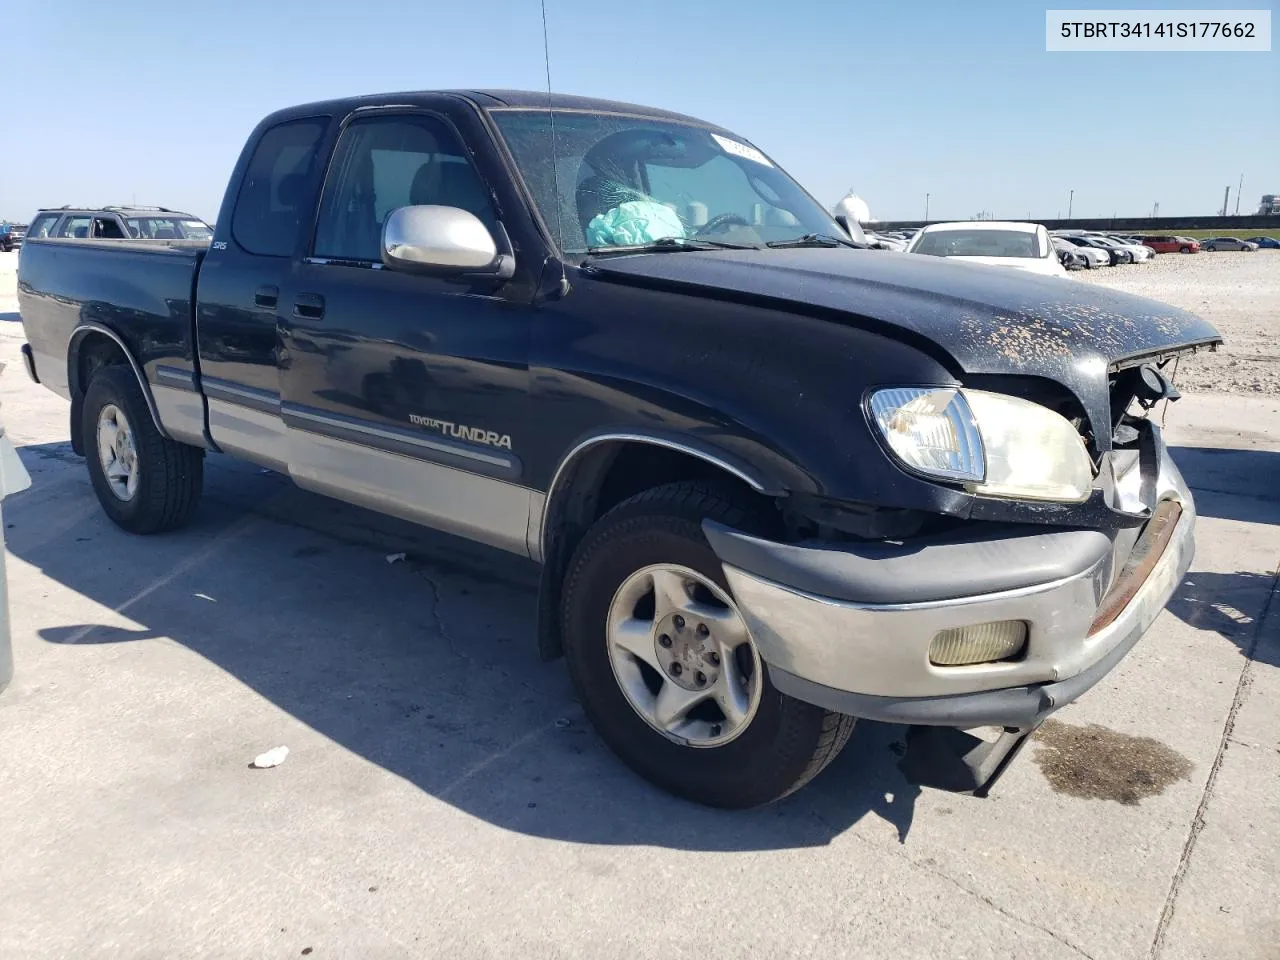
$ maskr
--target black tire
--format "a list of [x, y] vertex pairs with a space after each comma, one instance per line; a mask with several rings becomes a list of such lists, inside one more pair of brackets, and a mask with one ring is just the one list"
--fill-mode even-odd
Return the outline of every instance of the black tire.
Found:
[[682, 482], [650, 489], [613, 508], [589, 530], [572, 557], [565, 582], [561, 613], [562, 640], [571, 679], [585, 712], [604, 740], [632, 770], [664, 789], [692, 801], [720, 808], [747, 808], [775, 801], [808, 783], [837, 756], [851, 734], [855, 719], [794, 699], [774, 689], [764, 666], [762, 698], [754, 718], [737, 738], [721, 746], [698, 748], [676, 743], [654, 730], [630, 705], [615, 679], [604, 635], [608, 612], [617, 589], [627, 577], [645, 566], [662, 562], [690, 567], [729, 592], [720, 563], [701, 531], [701, 520], [711, 518], [740, 529], [767, 530], [767, 522], [754, 509], [706, 483]]
[[1193, 251], [1190, 246], [1184, 245], [1180, 247], [1180, 254], [1189, 254]]
[[[179, 528], [189, 520], [200, 499], [203, 477], [203, 449], [165, 439], [156, 428], [136, 377], [129, 367], [108, 366], [99, 369], [90, 382], [83, 404], [81, 431], [91, 481], [101, 505], [112, 521], [125, 530], [137, 534], [159, 533]], [[98, 452], [97, 431], [100, 412], [110, 403], [123, 411], [133, 434], [139, 473], [137, 489], [131, 499], [125, 501], [113, 493]]]

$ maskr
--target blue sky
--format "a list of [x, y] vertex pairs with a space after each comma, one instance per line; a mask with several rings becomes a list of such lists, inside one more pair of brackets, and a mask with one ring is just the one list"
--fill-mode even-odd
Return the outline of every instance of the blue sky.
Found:
[[[720, 123], [759, 144], [827, 205], [853, 186], [880, 219], [922, 217], [928, 191], [932, 218], [964, 218], [983, 210], [1005, 218], [1066, 216], [1070, 189], [1076, 216], [1146, 215], [1157, 200], [1163, 215], [1213, 213], [1244, 173], [1242, 212], [1252, 212], [1262, 192], [1280, 192], [1280, 53], [1046, 53], [1043, 11], [1068, 3], [861, 2], [857, 0], [658, 0], [626, 5], [548, 0], [553, 84], [559, 91], [621, 99], [673, 109]], [[342, 0], [228, 0], [204, 5], [144, 0], [2, 0], [0, 22], [9, 67], [0, 96], [0, 218], [27, 219], [39, 205], [155, 202], [212, 218], [243, 139], [262, 115], [281, 106], [346, 94], [470, 86], [541, 88], [545, 82], [539, 0], [497, 0], [467, 4], [429, 0], [391, 6]], [[1202, 0], [1187, 8], [1271, 8], [1275, 0], [1215, 4]], [[1166, 7], [1174, 5], [1085, 1], [1079, 7]]]

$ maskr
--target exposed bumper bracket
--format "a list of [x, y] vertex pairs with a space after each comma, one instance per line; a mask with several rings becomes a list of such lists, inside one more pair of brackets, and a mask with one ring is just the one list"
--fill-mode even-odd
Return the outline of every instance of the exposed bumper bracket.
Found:
[[904, 776], [914, 784], [947, 791], [986, 797], [1038, 727], [1039, 723], [1025, 728], [1006, 728], [996, 740], [986, 741], [953, 727], [913, 726], [907, 729], [907, 752], [898, 765]]

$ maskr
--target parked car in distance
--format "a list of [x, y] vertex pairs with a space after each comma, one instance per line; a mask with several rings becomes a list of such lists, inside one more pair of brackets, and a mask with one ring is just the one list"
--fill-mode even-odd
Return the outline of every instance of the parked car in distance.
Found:
[[27, 231], [27, 224], [6, 223], [0, 223], [0, 251], [9, 252], [17, 248], [21, 247]]
[[1138, 255], [1132, 245], [1125, 244], [1112, 238], [1094, 234], [1087, 238], [1105, 247], [1116, 250], [1119, 254], [1117, 263], [1132, 263], [1137, 260]]
[[1083, 258], [1086, 268], [1091, 269], [1112, 265], [1112, 250], [1098, 246], [1075, 243], [1073, 238], [1051, 234], [1051, 238], [1057, 250], [1068, 249], [1075, 252]]
[[1280, 239], [1268, 236], [1257, 236], [1259, 237], [1248, 238], [1247, 242], [1255, 244], [1260, 249], [1280, 249]]
[[[624, 762], [666, 790], [718, 807], [771, 802], [803, 786], [841, 751], [858, 716], [908, 725], [904, 761], [915, 783], [984, 795], [1047, 715], [1081, 696], [1126, 656], [1169, 601], [1193, 559], [1195, 505], [1153, 418], [1128, 412], [1174, 392], [1159, 366], [1222, 341], [1214, 327], [1192, 313], [1140, 297], [1020, 272], [859, 248], [821, 205], [758, 148], [726, 129], [668, 111], [587, 98], [501, 90], [401, 93], [311, 103], [270, 114], [251, 133], [231, 174], [211, 244], [28, 239], [17, 269], [27, 374], [69, 401], [70, 439], [106, 516], [135, 535], [176, 529], [194, 516], [207, 453], [233, 455], [279, 471], [301, 487], [511, 552], [542, 565], [535, 630], [543, 657], [564, 656], [581, 709]], [[982, 223], [926, 232], [947, 252], [1058, 264], [1042, 225]], [[138, 548], [102, 537], [101, 564], [124, 563]], [[988, 743], [955, 732], [984, 725], [1001, 729]]]
[[1057, 235], [1063, 240], [1080, 247], [1085, 247], [1097, 250], [1107, 257], [1108, 264], [1112, 266], [1132, 262], [1132, 254], [1118, 245], [1106, 243], [1097, 238], [1083, 235], [1071, 234], [1073, 235]]
[[209, 241], [213, 235], [209, 226], [196, 216], [160, 207], [135, 207], [109, 206], [101, 208], [70, 208], [42, 209], [33, 220], [29, 232], [32, 237], [47, 238], [99, 239], [125, 240], [130, 239], [183, 241]]
[[1155, 251], [1143, 244], [1134, 242], [1111, 235], [1103, 234], [1098, 234], [1097, 237], [1105, 242], [1117, 245], [1130, 253], [1130, 263], [1145, 262], [1152, 259], [1156, 256]]
[[902, 252], [906, 250], [907, 244], [901, 239], [892, 235], [869, 232], [865, 233], [866, 242], [877, 248], [898, 252]]
[[1191, 254], [1200, 252], [1200, 243], [1194, 239], [1172, 235], [1158, 235], [1156, 236], [1144, 236], [1140, 238], [1143, 243], [1158, 253], [1172, 253]]
[[1007, 221], [964, 221], [960, 222], [933, 224], [922, 229], [907, 248], [906, 252], [1010, 268], [1050, 276], [1065, 276], [1065, 272], [1046, 229], [1039, 224]]
[[[1062, 265], [1068, 271], [1080, 269], [1091, 269], [1096, 265], [1092, 258], [1084, 252], [1090, 248], [1078, 247], [1068, 243], [1058, 238], [1051, 237], [1051, 241]], [[1099, 257], [1103, 256], [1100, 251], [1090, 251]]]
[[1258, 244], [1232, 237], [1218, 237], [1203, 241], [1202, 248], [1206, 252], [1229, 251], [1237, 251], [1252, 252], [1258, 250]]

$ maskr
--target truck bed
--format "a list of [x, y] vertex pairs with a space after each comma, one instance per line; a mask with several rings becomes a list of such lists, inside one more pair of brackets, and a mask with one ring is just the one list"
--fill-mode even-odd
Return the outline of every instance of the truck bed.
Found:
[[21, 256], [19, 295], [21, 318], [39, 381], [66, 398], [70, 396], [67, 356], [74, 331], [86, 325], [98, 325], [112, 331], [142, 367], [149, 382], [154, 382], [154, 367], [161, 361], [188, 368], [194, 365], [194, 288], [197, 272], [209, 244], [200, 241], [32, 239], [25, 242]]

